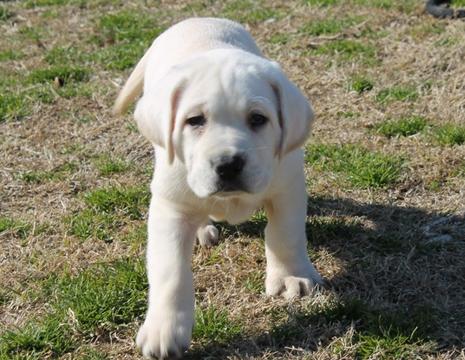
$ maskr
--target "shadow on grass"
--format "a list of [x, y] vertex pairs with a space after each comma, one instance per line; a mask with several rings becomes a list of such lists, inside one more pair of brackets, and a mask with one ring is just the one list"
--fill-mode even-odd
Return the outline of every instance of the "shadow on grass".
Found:
[[[238, 336], [227, 343], [212, 343], [202, 346], [197, 346], [188, 354], [187, 359], [196, 359], [257, 356], [269, 353], [292, 354], [292, 348], [310, 351], [327, 346], [332, 341], [352, 329], [353, 356], [364, 360], [381, 353], [383, 358], [410, 358], [449, 350], [458, 352], [465, 348], [465, 248], [465, 217], [432, 212], [421, 209], [377, 204], [363, 204], [347, 199], [319, 198], [309, 199], [307, 230], [312, 259], [318, 264], [318, 257], [321, 252], [330, 254], [344, 265], [342, 270], [329, 279], [330, 287], [327, 291], [338, 300], [330, 306], [288, 312], [285, 320], [272, 323], [269, 333], [262, 335]], [[227, 236], [238, 235], [262, 238], [266, 221], [263, 215], [239, 226], [222, 226], [222, 233]]]

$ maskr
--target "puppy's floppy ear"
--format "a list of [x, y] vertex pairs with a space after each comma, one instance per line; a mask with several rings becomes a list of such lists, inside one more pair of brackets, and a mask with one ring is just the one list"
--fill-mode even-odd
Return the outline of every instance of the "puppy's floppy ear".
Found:
[[169, 163], [172, 163], [174, 159], [173, 133], [178, 105], [185, 81], [185, 77], [180, 74], [176, 74], [175, 70], [170, 71], [162, 78], [158, 82], [154, 87], [144, 92], [143, 96], [137, 103], [134, 115], [140, 132], [151, 142], [166, 149], [168, 157]]
[[291, 151], [296, 149], [301, 146], [310, 135], [311, 126], [314, 114], [310, 104], [306, 97], [302, 93], [285, 75], [277, 63], [271, 62], [273, 70], [271, 72], [271, 84], [278, 101], [278, 106], [279, 120], [281, 128], [281, 137], [279, 149], [279, 155], [282, 156]]

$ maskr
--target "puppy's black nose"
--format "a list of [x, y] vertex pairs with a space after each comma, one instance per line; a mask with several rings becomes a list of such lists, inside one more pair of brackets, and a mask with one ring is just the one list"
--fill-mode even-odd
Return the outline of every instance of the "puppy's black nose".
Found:
[[240, 155], [236, 155], [232, 156], [222, 156], [216, 166], [215, 170], [221, 180], [226, 181], [231, 181], [236, 179], [241, 173], [243, 169], [245, 164], [245, 160], [244, 156]]

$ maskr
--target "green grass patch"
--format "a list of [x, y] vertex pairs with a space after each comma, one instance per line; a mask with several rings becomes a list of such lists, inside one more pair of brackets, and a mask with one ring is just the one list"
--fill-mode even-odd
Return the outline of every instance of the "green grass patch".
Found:
[[311, 6], [322, 6], [326, 7], [336, 5], [340, 3], [340, 0], [304, 0], [304, 3]]
[[87, 206], [97, 212], [111, 214], [116, 213], [120, 213], [134, 220], [142, 219], [148, 207], [150, 196], [148, 189], [144, 186], [137, 186], [124, 188], [118, 187], [113, 187], [98, 189], [84, 195], [84, 200]]
[[263, 272], [259, 271], [254, 271], [250, 273], [249, 273], [245, 280], [244, 281], [244, 287], [249, 291], [256, 294], [263, 294], [265, 291], [265, 287], [264, 285], [265, 281]]
[[231, 320], [225, 310], [217, 310], [214, 306], [210, 306], [207, 308], [203, 308], [197, 307], [195, 313], [195, 323], [193, 331], [193, 338], [203, 343], [208, 343], [212, 342], [219, 343], [226, 343], [243, 332], [240, 324], [236, 321]]
[[22, 327], [15, 330], [9, 330], [0, 335], [0, 359], [38, 359], [43, 359], [46, 354], [50, 354], [56, 358], [64, 354], [73, 350], [77, 347], [71, 326], [68, 324], [64, 315], [51, 314], [43, 318], [32, 320]]
[[22, 37], [26, 39], [31, 40], [36, 43], [40, 43], [41, 39], [43, 36], [43, 28], [29, 26], [25, 25], [27, 26], [24, 26], [19, 29], [19, 33]]
[[52, 82], [58, 80], [61, 85], [66, 84], [70, 82], [79, 82], [86, 81], [90, 78], [90, 73], [88, 69], [83, 67], [61, 66], [55, 66], [45, 69], [36, 69], [32, 71], [29, 76], [29, 80], [34, 83], [43, 83]]
[[93, 238], [107, 242], [110, 242], [114, 240], [116, 230], [121, 226], [122, 222], [117, 216], [103, 213], [99, 213], [91, 209], [84, 209], [74, 214], [67, 216], [65, 220], [69, 227], [69, 232], [74, 235], [83, 240]]
[[5, 92], [6, 93], [0, 94], [0, 122], [7, 121], [16, 121], [22, 119], [30, 113], [30, 110], [27, 102], [26, 101], [25, 97], [17, 94]]
[[360, 114], [356, 112], [350, 111], [339, 111], [337, 114], [337, 115], [347, 119], [352, 119], [360, 116]]
[[465, 144], [465, 126], [461, 126], [453, 124], [444, 124], [446, 125], [439, 126], [433, 129], [433, 135], [437, 142], [442, 145], [446, 146], [461, 145]]
[[118, 325], [127, 324], [143, 314], [146, 308], [146, 295], [147, 283], [144, 263], [140, 261], [120, 260], [111, 265], [105, 264], [98, 265], [75, 276], [68, 274], [53, 281], [52, 293], [56, 300], [55, 306], [62, 310], [72, 309], [77, 321], [80, 332], [90, 335], [95, 335], [99, 332], [106, 332], [116, 329]]
[[99, 35], [94, 36], [93, 42], [98, 44], [102, 48], [93, 53], [89, 58], [100, 63], [107, 69], [112, 70], [122, 70], [133, 67], [142, 56], [144, 52], [158, 35], [164, 30], [158, 25], [156, 17], [132, 11], [123, 10], [119, 12], [105, 15], [100, 17], [96, 25], [96, 31]]
[[124, 160], [120, 158], [106, 154], [99, 157], [95, 160], [95, 165], [101, 176], [106, 176], [127, 171], [129, 168], [129, 164]]
[[411, 13], [415, 9], [418, 4], [416, 0], [397, 1], [395, 0], [351, 0], [354, 5], [364, 6], [388, 10], [392, 10], [393, 9], [405, 13]]
[[419, 95], [416, 89], [412, 87], [395, 86], [393, 87], [381, 90], [376, 96], [376, 101], [382, 104], [390, 103], [394, 101], [400, 101], [404, 102], [411, 101], [415, 101]]
[[56, 181], [63, 180], [72, 173], [77, 170], [78, 167], [76, 163], [69, 162], [56, 167], [49, 171], [34, 171], [32, 170], [19, 173], [19, 178], [24, 181], [28, 183], [43, 183], [49, 181]]
[[317, 144], [307, 147], [306, 154], [306, 161], [313, 166], [314, 169], [322, 171], [329, 171], [343, 175], [353, 186], [361, 188], [380, 188], [391, 185], [397, 181], [400, 175], [403, 162], [401, 158], [372, 151], [356, 145], [341, 145], [343, 146], [331, 145]]
[[106, 360], [110, 358], [105, 354], [98, 351], [92, 348], [85, 348], [77, 359], [80, 360]]
[[112, 44], [126, 42], [143, 42], [148, 45], [161, 33], [162, 29], [158, 25], [155, 18], [134, 11], [124, 10], [119, 12], [102, 16], [99, 20], [97, 27], [99, 31], [99, 36], [95, 39], [98, 40], [103, 44]]
[[14, 15], [9, 9], [4, 6], [0, 6], [0, 21], [5, 21], [9, 19]]
[[394, 120], [388, 120], [376, 125], [375, 130], [379, 133], [387, 137], [402, 136], [410, 136], [422, 132], [426, 127], [428, 123], [426, 119], [420, 116], [412, 116], [410, 117], [402, 118]]
[[74, 235], [83, 240], [94, 238], [108, 242], [113, 241], [121, 227], [135, 220], [142, 220], [148, 207], [150, 196], [148, 189], [144, 187], [130, 187], [126, 188], [118, 187], [109, 187], [92, 191], [84, 194], [84, 200], [86, 208], [75, 213], [65, 217], [64, 221], [68, 226], [70, 234]]
[[22, 52], [9, 49], [8, 50], [0, 51], [0, 61], [7, 61], [14, 60], [18, 60], [24, 57], [24, 55]]
[[322, 55], [337, 56], [340, 61], [347, 62], [360, 61], [366, 64], [375, 64], [377, 60], [377, 52], [374, 46], [365, 42], [363, 43], [358, 41], [344, 39], [329, 41], [322, 44], [311, 51], [318, 55]]
[[447, 26], [443, 23], [433, 22], [435, 23], [426, 23], [419, 25], [416, 26], [411, 29], [410, 32], [414, 37], [422, 39], [428, 37], [441, 34], [445, 32]]
[[132, 68], [139, 60], [143, 55], [148, 46], [137, 42], [130, 44], [119, 44], [103, 48], [94, 55], [95, 60], [104, 66], [108, 70], [116, 70], [120, 71]]
[[316, 36], [325, 35], [336, 34], [360, 21], [360, 19], [354, 18], [345, 18], [341, 19], [331, 18], [326, 18], [328, 19], [314, 20], [307, 23], [299, 29], [300, 32], [307, 35]]
[[383, 330], [381, 335], [363, 334], [357, 337], [356, 352], [357, 358], [363, 360], [367, 360], [375, 358], [378, 359], [408, 359], [417, 358], [420, 356], [416, 347], [417, 341], [413, 340], [414, 336], [414, 332], [409, 335], [398, 334], [389, 330]]
[[374, 82], [370, 79], [366, 77], [361, 76], [357, 76], [352, 78], [349, 84], [349, 89], [355, 91], [359, 94], [372, 90], [374, 86]]
[[57, 67], [74, 64], [77, 62], [83, 62], [85, 52], [81, 51], [77, 48], [72, 46], [63, 47], [57, 46], [47, 51], [44, 58], [47, 63], [52, 66]]
[[137, 251], [146, 244], [148, 236], [147, 233], [147, 224], [144, 222], [136, 225], [132, 227], [122, 236], [121, 240], [126, 243], [130, 244], [132, 249]]
[[461, 40], [459, 37], [453, 36], [446, 36], [442, 38], [436, 41], [435, 40], [434, 46], [453, 46], [459, 44]]
[[17, 220], [7, 217], [0, 217], [0, 233], [8, 232], [19, 238], [23, 239], [28, 236], [32, 229], [31, 225], [23, 221]]
[[268, 41], [269, 43], [277, 45], [284, 45], [288, 43], [290, 39], [290, 38], [289, 34], [285, 33], [275, 33], [271, 35]]
[[49, 302], [50, 310], [44, 317], [34, 319], [21, 328], [4, 332], [0, 337], [0, 354], [6, 358], [35, 358], [42, 359], [45, 355], [57, 357], [75, 350], [84, 339], [90, 340], [107, 336], [121, 326], [128, 324], [144, 314], [146, 307], [146, 293], [147, 285], [144, 265], [142, 261], [119, 260], [111, 264], [101, 264], [95, 265], [75, 276], [68, 273], [58, 276], [53, 276], [45, 283], [43, 291]]
[[56, 6], [70, 5], [71, 4], [82, 5], [86, 4], [87, 0], [27, 0], [23, 5], [27, 8], [41, 7]]
[[266, 2], [247, 0], [236, 0], [226, 4], [222, 11], [222, 16], [242, 23], [247, 23], [254, 24], [259, 23], [265, 21], [269, 19], [277, 19], [281, 18], [283, 14], [279, 11], [275, 9], [268, 7]]

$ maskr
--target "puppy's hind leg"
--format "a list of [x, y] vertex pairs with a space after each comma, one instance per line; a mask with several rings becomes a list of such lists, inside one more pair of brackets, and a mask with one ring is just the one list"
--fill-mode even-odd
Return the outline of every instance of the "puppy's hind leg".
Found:
[[199, 244], [203, 247], [209, 247], [213, 246], [217, 244], [219, 240], [219, 232], [217, 228], [210, 222], [208, 222], [208, 223], [199, 227], [197, 231], [197, 237]]

